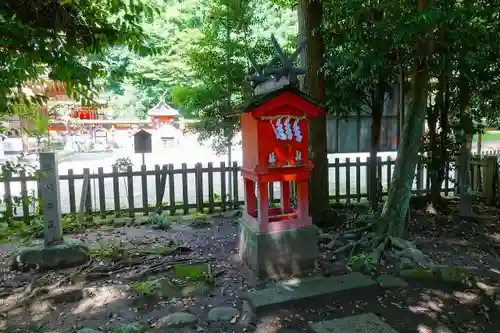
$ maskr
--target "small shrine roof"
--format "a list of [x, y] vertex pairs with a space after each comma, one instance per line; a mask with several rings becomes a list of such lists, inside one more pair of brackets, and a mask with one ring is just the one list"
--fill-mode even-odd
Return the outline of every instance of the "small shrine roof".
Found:
[[266, 102], [286, 92], [290, 92], [299, 97], [312, 104], [321, 108], [323, 108], [323, 105], [307, 94], [301, 91], [297, 88], [291, 85], [286, 85], [278, 89], [265, 93], [258, 95], [256, 95], [248, 102], [236, 107], [234, 111], [227, 115], [229, 117], [238, 116], [244, 113], [251, 112]]
[[179, 112], [175, 109], [168, 105], [163, 101], [161, 100], [160, 102], [148, 111], [148, 116], [175, 116], [179, 115]]

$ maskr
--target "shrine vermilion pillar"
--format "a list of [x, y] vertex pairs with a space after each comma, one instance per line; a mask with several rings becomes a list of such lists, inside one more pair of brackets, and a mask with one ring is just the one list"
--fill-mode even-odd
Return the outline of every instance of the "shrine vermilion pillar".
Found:
[[[239, 254], [241, 259], [256, 275], [259, 279], [282, 278], [307, 274], [314, 269], [317, 256], [317, 232], [309, 215], [308, 184], [313, 165], [308, 156], [309, 119], [317, 116], [325, 111], [309, 97], [289, 83], [268, 91], [261, 91], [248, 106], [238, 111], [241, 121], [243, 158], [242, 175], [244, 181], [245, 207], [240, 228]], [[280, 191], [279, 205], [269, 203], [269, 185], [273, 183], [278, 183]]]

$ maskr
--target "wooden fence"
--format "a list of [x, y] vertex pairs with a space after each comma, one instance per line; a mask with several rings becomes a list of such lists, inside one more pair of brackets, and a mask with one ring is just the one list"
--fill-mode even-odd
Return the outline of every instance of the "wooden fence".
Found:
[[[159, 205], [172, 213], [188, 213], [192, 211], [207, 212], [236, 208], [243, 204], [243, 184], [240, 174], [240, 168], [237, 163], [227, 167], [223, 161], [218, 167], [209, 162], [205, 167], [200, 162], [193, 167], [183, 164], [177, 170], [172, 164], [161, 166], [157, 165], [150, 171], [144, 165], [139, 171], [129, 168], [125, 172], [115, 169], [105, 172], [103, 168], [98, 168], [95, 173], [88, 169], [83, 169], [83, 173], [77, 174], [70, 169], [66, 175], [60, 175], [60, 190], [62, 213], [78, 213], [79, 209], [77, 203], [83, 202], [85, 212], [104, 215], [112, 213], [133, 215], [138, 212], [148, 213], [155, 210]], [[354, 159], [346, 158], [336, 158], [329, 166], [329, 177], [330, 199], [332, 203], [348, 202], [360, 202], [367, 198], [367, 166], [369, 162], [358, 157]], [[13, 175], [3, 172], [3, 192], [0, 185], [0, 197], [4, 197], [3, 206], [4, 214], [10, 214], [19, 218], [31, 216], [39, 213], [37, 174], [28, 175], [23, 172]], [[384, 158], [378, 157], [378, 173], [385, 195], [390, 186], [395, 160], [389, 156]], [[413, 190], [415, 194], [425, 194], [430, 187], [430, 178], [424, 165], [420, 163], [417, 167]], [[447, 167], [448, 178], [443, 184], [442, 193], [447, 196], [455, 191], [455, 172]], [[270, 189], [270, 197], [273, 202], [279, 202], [279, 184], [271, 184]], [[232, 189], [227, 187], [229, 174], [234, 178]], [[90, 181], [84, 182], [88, 188], [82, 190], [83, 180], [88, 177]], [[85, 200], [80, 199], [83, 192], [86, 196]]]

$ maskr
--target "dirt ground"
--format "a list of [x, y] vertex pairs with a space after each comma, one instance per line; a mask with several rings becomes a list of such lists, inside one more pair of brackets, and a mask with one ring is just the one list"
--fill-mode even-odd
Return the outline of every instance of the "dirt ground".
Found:
[[[86, 267], [48, 273], [17, 273], [9, 271], [8, 264], [12, 245], [4, 244], [0, 247], [2, 264], [0, 275], [0, 332], [48, 332], [71, 333], [83, 328], [91, 328], [101, 332], [167, 332], [178, 333], [201, 332], [256, 332], [260, 333], [293, 332], [305, 332], [310, 322], [369, 312], [379, 315], [400, 333], [500, 333], [499, 305], [481, 295], [476, 286], [453, 286], [439, 282], [409, 281], [409, 287], [401, 289], [386, 289], [379, 286], [345, 292], [312, 304], [298, 304], [291, 309], [282, 309], [259, 318], [249, 318], [242, 312], [232, 320], [209, 322], [206, 316], [211, 309], [226, 306], [241, 311], [244, 295], [249, 289], [237, 258], [237, 226], [231, 219], [215, 216], [211, 228], [195, 229], [180, 223], [165, 231], [152, 229], [148, 226], [123, 227], [94, 230], [70, 236], [80, 239], [94, 248], [118, 244], [122, 248], [133, 247], [135, 252], [113, 259], [96, 258]], [[444, 216], [430, 216], [418, 211], [412, 211], [409, 237], [437, 263], [466, 266], [473, 269], [483, 284], [492, 288], [500, 285], [500, 235], [499, 210], [477, 204], [476, 210], [481, 216], [479, 223], [463, 223]], [[169, 265], [187, 260], [210, 263], [215, 283], [195, 296], [181, 297], [172, 296], [148, 298], [138, 295], [136, 283], [152, 277], [168, 276]], [[29, 288], [33, 283], [37, 285], [54, 284], [60, 289], [77, 286], [61, 297], [33, 297], [23, 306], [7, 312], [2, 310], [16, 295], [29, 296], [37, 288]], [[321, 264], [326, 275], [346, 274], [345, 258], [335, 257], [330, 250], [321, 246]], [[163, 325], [165, 316], [180, 311], [191, 313], [197, 319], [187, 327], [177, 329], [167, 328]], [[148, 329], [141, 331], [124, 331], [123, 324], [139, 323]], [[177, 252], [163, 252], [162, 248], [177, 248]]]

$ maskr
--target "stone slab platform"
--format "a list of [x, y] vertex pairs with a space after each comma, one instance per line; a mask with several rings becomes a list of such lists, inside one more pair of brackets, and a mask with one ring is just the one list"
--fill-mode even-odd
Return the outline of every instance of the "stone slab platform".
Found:
[[359, 315], [352, 316], [325, 321], [317, 322], [310, 324], [311, 332], [318, 333], [398, 333], [398, 332], [373, 313], [367, 313]]
[[316, 276], [282, 282], [271, 287], [250, 292], [246, 296], [249, 304], [253, 311], [257, 314], [270, 310], [279, 306], [283, 306], [293, 302], [299, 301], [310, 300], [322, 296], [327, 296], [334, 293], [347, 290], [367, 287], [379, 284], [369, 277], [359, 273], [346, 274], [348, 275], [328, 277], [320, 276]]

